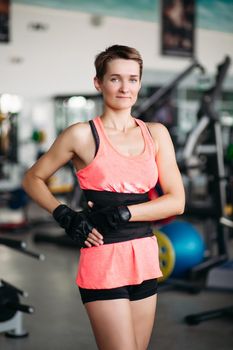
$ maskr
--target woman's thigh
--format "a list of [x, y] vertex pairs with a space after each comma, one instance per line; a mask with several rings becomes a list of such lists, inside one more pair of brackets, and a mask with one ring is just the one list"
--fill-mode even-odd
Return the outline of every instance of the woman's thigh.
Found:
[[132, 301], [130, 302], [133, 321], [134, 333], [136, 338], [137, 348], [139, 350], [146, 350], [148, 346], [153, 328], [155, 317], [156, 306], [157, 300], [157, 296], [156, 294], [149, 297], [143, 299]]
[[137, 350], [137, 346], [136, 339], [134, 331], [134, 326], [132, 314], [132, 309], [131, 302], [127, 299], [116, 299], [112, 300], [100, 300], [87, 303], [85, 305], [92, 327], [96, 340], [99, 350], [120, 350], [124, 349], [131, 350]]

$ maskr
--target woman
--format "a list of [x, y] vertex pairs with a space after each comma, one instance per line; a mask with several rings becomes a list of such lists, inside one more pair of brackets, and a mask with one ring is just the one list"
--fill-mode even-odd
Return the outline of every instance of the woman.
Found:
[[[150, 227], [150, 222], [183, 213], [184, 205], [184, 192], [181, 177], [176, 163], [174, 149], [167, 129], [159, 123], [145, 123], [131, 116], [131, 109], [136, 101], [141, 86], [142, 58], [136, 49], [125, 46], [114, 45], [97, 55], [95, 62], [96, 74], [94, 81], [95, 88], [102, 94], [104, 103], [103, 115], [97, 117], [90, 123], [77, 123], [67, 128], [56, 140], [47, 153], [40, 158], [26, 174], [23, 183], [25, 190], [40, 206], [52, 213], [55, 219], [71, 238], [77, 241], [81, 249], [77, 282], [99, 349], [110, 349], [145, 350], [148, 346], [153, 326], [156, 306], [157, 278], [161, 276], [158, 259], [157, 241]], [[85, 194], [90, 208], [78, 213], [59, 202], [49, 191], [46, 182], [49, 177], [69, 160], [73, 161], [79, 183]], [[149, 200], [148, 192], [157, 184], [158, 176], [164, 195], [156, 199]]]

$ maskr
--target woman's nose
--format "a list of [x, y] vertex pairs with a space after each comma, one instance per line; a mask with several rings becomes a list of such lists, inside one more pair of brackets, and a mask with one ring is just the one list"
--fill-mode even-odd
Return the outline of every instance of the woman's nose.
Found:
[[124, 93], [128, 92], [129, 91], [129, 87], [127, 82], [122, 82], [121, 86], [120, 87], [120, 91]]

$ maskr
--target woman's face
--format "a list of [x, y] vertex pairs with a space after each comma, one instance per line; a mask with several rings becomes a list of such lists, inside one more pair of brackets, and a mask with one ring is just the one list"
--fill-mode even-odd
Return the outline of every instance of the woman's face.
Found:
[[128, 109], [132, 107], [135, 103], [141, 86], [139, 65], [136, 61], [132, 60], [120, 59], [115, 59], [107, 63], [107, 70], [101, 82], [96, 77], [94, 81], [96, 89], [102, 93], [105, 104], [109, 107], [116, 110], [124, 109]]

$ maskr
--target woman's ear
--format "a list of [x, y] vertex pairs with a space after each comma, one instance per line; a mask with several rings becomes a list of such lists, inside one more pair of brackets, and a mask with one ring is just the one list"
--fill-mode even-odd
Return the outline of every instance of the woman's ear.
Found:
[[139, 85], [139, 91], [141, 89], [142, 85], [141, 79]]
[[97, 91], [101, 92], [102, 91], [100, 85], [99, 79], [96, 77], [94, 79], [94, 85]]

